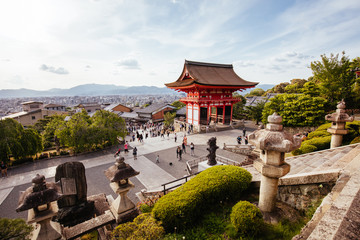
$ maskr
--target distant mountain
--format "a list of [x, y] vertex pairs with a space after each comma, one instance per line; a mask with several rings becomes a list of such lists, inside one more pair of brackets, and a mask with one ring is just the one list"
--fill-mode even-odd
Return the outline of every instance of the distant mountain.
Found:
[[[6, 89], [0, 90], [0, 98], [34, 97], [69, 96], [95, 96], [118, 95], [131, 95], [154, 94], [171, 94], [176, 92], [165, 87], [161, 88], [153, 86], [135, 86], [129, 87], [112, 85], [98, 84], [84, 84], [68, 89], [64, 89], [54, 88], [46, 91], [42, 91], [26, 89]], [[271, 84], [260, 84], [255, 87], [257, 88], [261, 88], [265, 91], [275, 86]], [[255, 88], [253, 88], [239, 93], [242, 95], [245, 95]]]
[[239, 94], [244, 95], [248, 93], [249, 93], [256, 88], [259, 88], [263, 89], [265, 91], [274, 87], [275, 86], [277, 85], [271, 84], [260, 84], [255, 87], [255, 88], [251, 88], [241, 92], [239, 92]]
[[63, 89], [55, 88], [45, 91], [41, 91], [26, 89], [6, 89], [0, 90], [0, 98], [32, 97], [58, 96], [94, 96], [117, 95], [128, 95], [151, 94], [168, 94], [175, 93], [175, 91], [165, 87], [161, 88], [152, 86], [137, 86], [129, 87], [112, 85], [96, 84], [84, 84], [86, 85], [81, 85], [68, 89]]

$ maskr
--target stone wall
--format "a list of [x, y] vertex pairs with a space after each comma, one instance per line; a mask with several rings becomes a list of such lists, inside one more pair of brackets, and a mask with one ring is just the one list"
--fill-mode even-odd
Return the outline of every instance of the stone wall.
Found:
[[303, 133], [310, 132], [308, 133], [312, 132], [318, 128], [319, 127], [284, 127], [284, 131], [288, 132], [292, 134]]
[[304, 210], [311, 206], [315, 202], [316, 202], [324, 197], [329, 193], [330, 193], [332, 189], [336, 182], [329, 182], [327, 183], [321, 183], [298, 185], [291, 185], [279, 186], [277, 197], [279, 200], [288, 204], [294, 208], [298, 210]]

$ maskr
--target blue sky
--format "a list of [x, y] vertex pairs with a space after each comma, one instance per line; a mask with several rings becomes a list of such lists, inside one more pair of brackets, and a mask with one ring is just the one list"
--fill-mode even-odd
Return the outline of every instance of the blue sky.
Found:
[[246, 80], [268, 84], [276, 84], [289, 81], [294, 78], [307, 78], [311, 76], [310, 63], [320, 59], [320, 54], [340, 53], [344, 50], [350, 58], [360, 57], [360, 0], [314, 0], [310, 1], [272, 0], [241, 0], [225, 1], [209, 0], [205, 1], [195, 0], [77, 0], [45, 1], [35, 0], [5, 0], [0, 2], [0, 89], [28, 88], [38, 90], [46, 90], [52, 88], [68, 88], [87, 83], [108, 84], [127, 86], [154, 86], [163, 87], [165, 83], [173, 82], [179, 77], [185, 60], [232, 64], [236, 73]]

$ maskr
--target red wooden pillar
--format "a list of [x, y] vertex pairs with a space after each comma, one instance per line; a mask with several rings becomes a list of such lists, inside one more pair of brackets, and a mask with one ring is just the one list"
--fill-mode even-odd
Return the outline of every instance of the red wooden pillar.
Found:
[[223, 118], [222, 122], [224, 125], [225, 121], [225, 103], [223, 103]]
[[231, 102], [231, 112], [230, 119], [230, 123], [232, 123], [233, 107], [233, 102]]

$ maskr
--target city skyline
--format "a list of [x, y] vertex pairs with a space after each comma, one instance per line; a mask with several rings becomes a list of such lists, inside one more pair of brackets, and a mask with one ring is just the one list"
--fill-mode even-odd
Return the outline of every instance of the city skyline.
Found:
[[174, 82], [181, 73], [185, 59], [194, 61], [233, 64], [235, 72], [244, 79], [262, 84], [278, 84], [296, 78], [307, 78], [312, 75], [309, 66], [312, 61], [320, 60], [320, 55], [345, 52], [351, 59], [360, 56], [359, 31], [356, 27], [360, 21], [360, 2], [355, 0], [341, 1], [334, 0], [298, 1], [266, 0], [243, 1], [195, 1], [185, 0], [143, 1], [115, 0], [48, 1], [38, 0], [28, 1], [15, 0], [0, 2], [0, 89], [15, 89], [24, 88], [36, 90], [47, 90], [53, 88], [69, 88], [84, 84], [113, 84], [119, 86], [149, 86], [164, 87], [164, 83]]

